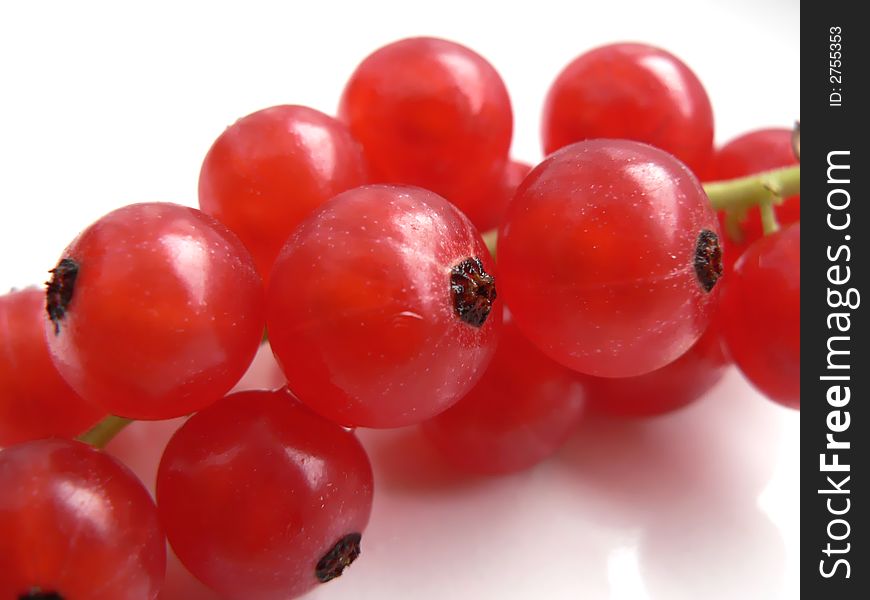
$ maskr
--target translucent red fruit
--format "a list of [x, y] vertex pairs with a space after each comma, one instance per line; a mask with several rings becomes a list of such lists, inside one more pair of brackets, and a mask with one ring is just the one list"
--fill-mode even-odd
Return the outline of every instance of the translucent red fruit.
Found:
[[702, 173], [713, 152], [713, 112], [707, 93], [695, 74], [680, 60], [668, 52], [648, 45], [632, 43], [618, 43], [597, 48], [578, 57], [563, 70], [549, 90], [544, 109], [542, 128], [543, 146], [546, 154], [577, 141], [598, 138], [621, 138], [645, 142], [673, 154], [696, 173]]
[[797, 223], [754, 242], [743, 254], [735, 265], [734, 271], [726, 277], [722, 297], [723, 331], [727, 349], [736, 364], [753, 385], [770, 398], [786, 406], [799, 409], [800, 403], [800, 224]]
[[0, 598], [53, 598], [101, 600], [146, 600], [156, 598], [163, 579], [165, 566], [165, 541], [152, 500], [141, 484], [126, 468], [109, 456], [81, 443], [62, 439], [51, 439], [24, 443], [0, 451], [0, 553]]
[[[123, 429], [106, 447], [106, 451], [114, 455], [134, 472], [154, 496], [158, 466], [164, 449], [172, 436], [184, 422], [186, 418], [158, 421], [136, 421]], [[194, 577], [169, 547], [167, 554], [166, 575], [158, 600], [221, 600], [218, 594]], [[232, 391], [257, 389], [266, 390], [278, 389], [286, 384], [268, 344], [264, 343], [260, 347], [254, 360], [246, 373]]]
[[505, 473], [531, 467], [555, 452], [576, 428], [583, 413], [584, 391], [575, 373], [546, 357], [521, 335], [512, 322], [504, 324], [502, 336], [492, 362], [479, 382], [465, 397], [446, 411], [423, 423], [423, 431], [433, 443], [452, 463], [470, 471], [487, 474]]
[[249, 249], [262, 276], [267, 277], [275, 258], [292, 231], [313, 209], [336, 194], [368, 182], [363, 149], [353, 138], [345, 124], [308, 107], [289, 105], [260, 110], [237, 121], [219, 136], [205, 158], [199, 178], [199, 205], [202, 210], [216, 217], [232, 229]]
[[715, 316], [713, 324], [687, 352], [671, 363], [647, 374], [633, 377], [615, 378], [584, 377], [582, 381], [588, 395], [589, 410], [593, 413], [627, 418], [648, 417], [669, 413], [689, 405], [703, 397], [724, 375], [728, 361], [723, 351], [719, 328]]
[[[715, 153], [707, 178], [711, 180], [727, 180], [754, 174], [778, 168], [797, 165], [798, 161], [792, 148], [792, 131], [784, 128], [773, 128], [753, 131], [737, 137], [726, 144]], [[733, 235], [725, 225], [725, 214], [720, 212], [720, 221], [726, 238], [723, 256], [728, 270], [747, 247], [763, 235], [760, 213], [757, 207], [752, 207], [747, 213], [746, 217], [739, 222], [739, 235]], [[774, 208], [779, 224], [783, 226], [800, 221], [800, 194], [785, 199], [782, 203]]]
[[[170, 438], [186, 420], [186, 417], [161, 421], [135, 421], [125, 428], [107, 444], [106, 451], [127, 465], [146, 487], [153, 497], [155, 495], [156, 477], [161, 456]], [[217, 594], [194, 577], [181, 563], [171, 548], [167, 549], [166, 564], [166, 574], [163, 585], [158, 596], [158, 600], [221, 600]]]
[[442, 195], [470, 215], [481, 213], [500, 183], [508, 156], [512, 133], [512, 111], [507, 91], [498, 73], [485, 59], [469, 49], [456, 43], [434, 38], [412, 38], [396, 42], [379, 49], [364, 60], [351, 75], [341, 98], [339, 115], [363, 146], [376, 182], [418, 185]]
[[480, 231], [485, 232], [498, 227], [503, 220], [509, 205], [517, 189], [525, 177], [532, 169], [531, 165], [518, 161], [510, 161], [505, 167], [503, 174], [495, 189], [487, 193], [487, 196], [480, 201], [469, 205], [465, 207], [466, 216], [477, 226]]
[[29, 288], [0, 296], [0, 447], [13, 445], [24, 441], [49, 437], [75, 437], [97, 422], [106, 413], [102, 409], [85, 401], [74, 392], [58, 373], [50, 358], [44, 333], [45, 293], [43, 289]]
[[158, 470], [157, 491], [159, 511], [172, 547], [187, 569], [227, 599], [248, 600], [295, 597], [338, 575], [360, 552], [360, 537], [370, 516], [373, 489], [372, 472], [365, 451], [351, 432], [308, 411], [285, 392], [249, 391], [231, 395], [190, 418], [169, 441]]
[[647, 145], [625, 140], [594, 140], [571, 145], [550, 156], [530, 173], [517, 191], [500, 230], [498, 241], [500, 289], [520, 329], [546, 354], [572, 369], [597, 376], [620, 377], [639, 375], [664, 366], [689, 350], [705, 329], [719, 293], [715, 285], [721, 270], [716, 217], [702, 188], [691, 172], [671, 155]]
[[474, 385], [494, 352], [501, 321], [501, 306], [496, 300], [493, 263], [479, 233], [463, 214], [441, 197], [420, 188], [379, 185], [348, 190], [323, 206], [297, 229], [276, 261], [267, 295], [268, 332], [274, 352], [294, 393], [314, 411], [347, 426], [392, 427], [418, 423], [448, 408]]
[[112, 414], [141, 419], [163, 419], [184, 415], [206, 406], [224, 395], [247, 370], [262, 337], [264, 317], [262, 282], [246, 249], [234, 234], [215, 219], [195, 209], [167, 203], [134, 204], [109, 213], [82, 232], [64, 252], [49, 285], [48, 302], [52, 319], [47, 322], [46, 334], [52, 357], [61, 374], [84, 399], [97, 403]]

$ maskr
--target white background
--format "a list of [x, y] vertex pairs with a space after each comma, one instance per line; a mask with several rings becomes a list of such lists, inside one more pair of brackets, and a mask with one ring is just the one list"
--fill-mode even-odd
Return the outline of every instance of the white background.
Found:
[[[132, 202], [163, 200], [195, 205], [199, 164], [214, 138], [235, 119], [265, 106], [295, 102], [333, 113], [345, 79], [363, 57], [382, 44], [413, 35], [437, 35], [464, 43], [488, 58], [501, 73], [512, 96], [515, 115], [514, 156], [533, 163], [539, 159], [538, 122], [544, 93], [560, 69], [577, 54], [598, 44], [626, 40], [656, 43], [681, 57], [700, 75], [714, 103], [718, 142], [760, 126], [789, 126], [799, 115], [799, 0], [649, 1], [393, 2], [366, 0], [354, 2], [2, 2], [0, 14], [0, 289], [42, 282], [62, 250], [79, 230], [110, 209]], [[590, 424], [554, 459], [529, 472], [501, 479], [472, 480], [452, 475], [408, 432], [363, 432], [376, 467], [378, 495], [362, 558], [345, 576], [312, 594], [318, 598], [522, 598], [791, 600], [798, 597], [799, 483], [799, 415], [764, 401], [733, 372], [705, 401], [673, 417], [623, 425]]]

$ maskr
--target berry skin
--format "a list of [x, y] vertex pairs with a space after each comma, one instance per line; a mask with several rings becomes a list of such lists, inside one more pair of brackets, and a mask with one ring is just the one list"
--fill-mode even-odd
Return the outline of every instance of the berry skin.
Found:
[[104, 411], [80, 398], [60, 376], [50, 358], [44, 333], [45, 291], [33, 287], [0, 296], [0, 447], [9, 446], [26, 441], [48, 437], [75, 437], [93, 425], [105, 415]]
[[[63, 253], [64, 276], [56, 272], [49, 290], [49, 308], [55, 316], [45, 327], [49, 348], [58, 371], [83, 398], [98, 404], [112, 414], [138, 419], [164, 419], [188, 414], [217, 400], [235, 384], [249, 365], [263, 336], [264, 314], [262, 282], [246, 249], [234, 234], [217, 220], [195, 209], [167, 203], [134, 204], [109, 213], [82, 232]], [[75, 278], [69, 278], [70, 265], [75, 265]]]
[[506, 321], [499, 344], [491, 364], [475, 387], [462, 399], [444, 412], [422, 424], [423, 431], [444, 456], [461, 468], [482, 474], [500, 474], [529, 468], [555, 452], [576, 428], [584, 410], [584, 391], [576, 374], [545, 356], [523, 337], [511, 321]]
[[364, 147], [375, 182], [418, 185], [442, 195], [474, 219], [485, 217], [492, 192], [500, 188], [511, 142], [513, 115], [507, 91], [499, 75], [486, 60], [466, 47], [445, 40], [421, 37], [402, 40], [379, 49], [364, 60], [350, 77], [341, 98], [339, 115]]
[[396, 427], [420, 422], [448, 408], [474, 386], [494, 352], [501, 323], [501, 307], [497, 300], [491, 258], [476, 228], [454, 206], [432, 192], [414, 187], [375, 185], [348, 191], [324, 205], [298, 228], [277, 259], [267, 294], [267, 326], [272, 348], [286, 375], [289, 387], [308, 407], [330, 419], [347, 426]]
[[237, 234], [250, 251], [263, 278], [267, 278], [275, 258], [286, 240], [295, 228], [313, 209], [340, 192], [367, 183], [366, 166], [362, 148], [353, 138], [344, 124], [320, 112], [307, 107], [290, 105], [274, 107], [258, 111], [239, 120], [224, 131], [217, 139], [204, 160], [199, 178], [199, 205], [203, 211], [216, 217]]
[[669, 413], [685, 407], [702, 398], [724, 375], [728, 361], [723, 351], [717, 319], [714, 315], [713, 323], [695, 344], [683, 355], [671, 363], [654, 371], [636, 377], [614, 378], [601, 378], [588, 376], [582, 379], [588, 395], [589, 409], [591, 413], [623, 418], [650, 417]]
[[798, 223], [755, 241], [736, 262], [734, 271], [726, 278], [722, 295], [723, 333], [728, 353], [743, 373], [756, 388], [773, 400], [791, 408], [800, 408], [800, 224]]
[[370, 517], [373, 487], [372, 472], [365, 452], [353, 433], [308, 411], [286, 392], [249, 391], [231, 395], [191, 417], [169, 441], [158, 470], [157, 493], [159, 511], [173, 549], [189, 571], [225, 598], [251, 600], [295, 597], [336, 576], [359, 554], [359, 538]]
[[[153, 496], [155, 488], [158, 467], [162, 453], [170, 438], [187, 419], [183, 418], [159, 421], [135, 421], [125, 428], [107, 444], [106, 451], [120, 460], [136, 474]], [[172, 549], [168, 548], [167, 554], [166, 577], [157, 600], [223, 600], [217, 594], [193, 576], [179, 560]], [[280, 388], [286, 384], [268, 344], [264, 343], [260, 347], [252, 365], [232, 391], [238, 391], [254, 389], [271, 390]]]
[[84, 444], [69, 440], [49, 439], [24, 443], [0, 451], [0, 559], [0, 597], [12, 599], [42, 597], [70, 600], [148, 600], [156, 598], [163, 579], [165, 566], [165, 539], [159, 523], [155, 506], [142, 484], [124, 467], [111, 457]]
[[[170, 438], [187, 419], [184, 417], [176, 419], [159, 421], [135, 421], [125, 428], [105, 446], [106, 451], [129, 467], [145, 486], [153, 498], [155, 494], [156, 478], [161, 456]], [[181, 563], [169, 546], [166, 558], [166, 573], [163, 585], [158, 596], [158, 600], [222, 600], [217, 594], [194, 577]]]
[[[727, 180], [755, 174], [778, 168], [797, 165], [798, 161], [792, 148], [792, 130], [771, 128], [752, 131], [735, 138], [726, 144], [715, 153], [709, 172], [709, 180]], [[740, 223], [741, 239], [734, 239], [726, 227], [724, 213], [719, 213], [722, 230], [725, 235], [724, 256], [726, 271], [730, 271], [734, 263], [750, 244], [764, 235], [758, 207], [752, 207]], [[784, 226], [800, 221], [800, 195], [785, 198], [782, 204], [775, 206], [774, 210], [780, 225]]]
[[631, 43], [618, 43], [600, 47], [578, 57], [563, 70], [549, 90], [544, 109], [542, 131], [544, 151], [548, 154], [576, 141], [598, 138], [620, 138], [648, 143], [674, 155], [696, 173], [702, 173], [713, 152], [713, 112], [707, 93], [695, 74], [677, 58], [666, 51], [647, 45]]
[[529, 164], [518, 161], [510, 161], [506, 166], [502, 177], [495, 191], [490, 192], [488, 198], [465, 208], [466, 216], [477, 226], [480, 231], [485, 232], [498, 227], [504, 219], [508, 207], [517, 189], [532, 168]]
[[518, 189], [499, 232], [498, 250], [501, 293], [521, 331], [551, 358], [579, 372], [606, 377], [636, 376], [660, 368], [686, 352], [705, 330], [719, 292], [715, 285], [721, 270], [717, 241], [718, 223], [701, 186], [689, 170], [672, 156], [651, 146], [625, 140], [594, 140], [571, 145], [553, 154], [531, 172]]

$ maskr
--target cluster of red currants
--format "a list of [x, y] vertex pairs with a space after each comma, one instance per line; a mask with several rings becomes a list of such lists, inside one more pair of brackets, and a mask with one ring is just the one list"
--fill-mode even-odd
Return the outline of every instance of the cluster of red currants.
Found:
[[[83, 231], [64, 251], [44, 291], [30, 288], [0, 296], [0, 446], [0, 597], [25, 599], [149, 599], [158, 597], [164, 575], [167, 540], [187, 570], [224, 598], [289, 598], [337, 576], [358, 556], [373, 497], [372, 468], [352, 429], [421, 425], [425, 434], [452, 462], [476, 472], [501, 473], [529, 467], [556, 451], [588, 410], [624, 416], [646, 416], [674, 410], [703, 396], [732, 359], [758, 389], [783, 405], [799, 406], [799, 199], [776, 191], [776, 168], [797, 165], [790, 130], [756, 130], [714, 151], [712, 105], [696, 76], [677, 57], [640, 44], [614, 44], [583, 54], [565, 69], [550, 89], [543, 116], [544, 161], [533, 169], [509, 158], [513, 116], [505, 85], [491, 65], [463, 45], [416, 37], [387, 45], [363, 60], [346, 85], [337, 119], [303, 106], [275, 106], [244, 117], [222, 133], [206, 156], [199, 179], [199, 210], [168, 203], [136, 204], [113, 211]], [[99, 446], [127, 419], [161, 420], [191, 415], [165, 446], [156, 479], [156, 501], [122, 464], [74, 436]], [[284, 388], [227, 394], [249, 366], [263, 338], [264, 328], [288, 384]], [[751, 194], [752, 173], [768, 175]]]

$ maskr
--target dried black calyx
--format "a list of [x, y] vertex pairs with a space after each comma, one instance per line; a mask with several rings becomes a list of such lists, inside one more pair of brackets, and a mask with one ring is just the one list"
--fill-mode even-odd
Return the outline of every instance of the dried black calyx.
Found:
[[322, 583], [327, 582], [341, 575], [346, 567], [348, 567], [360, 554], [361, 533], [351, 533], [341, 538], [318, 562], [315, 569], [315, 574], [318, 580]]
[[18, 600], [64, 600], [63, 596], [55, 592], [50, 592], [40, 591], [37, 589], [20, 595]]
[[464, 260], [452, 268], [451, 275], [451, 291], [455, 313], [463, 322], [478, 328], [484, 324], [491, 311], [493, 303], [497, 296], [494, 278], [486, 272], [479, 258], [475, 256]]
[[46, 298], [46, 310], [54, 326], [55, 334], [60, 334], [60, 322], [64, 317], [72, 299], [79, 266], [77, 262], [68, 258], [62, 258], [55, 268], [49, 271], [52, 275], [50, 281], [46, 282], [47, 287]]
[[716, 233], [705, 229], [700, 232], [696, 244], [694, 262], [695, 272], [702, 287], [706, 292], [710, 292], [713, 288], [723, 272], [722, 252], [718, 237]]

